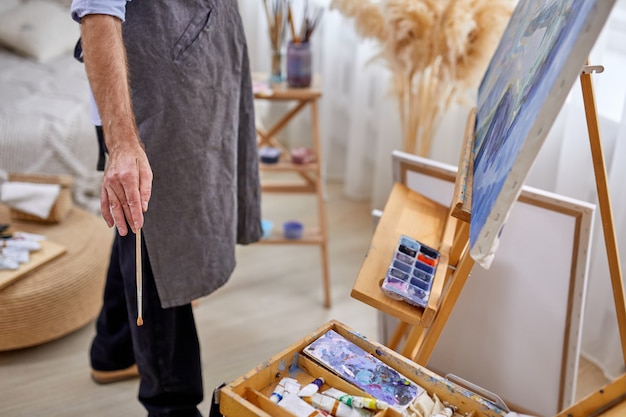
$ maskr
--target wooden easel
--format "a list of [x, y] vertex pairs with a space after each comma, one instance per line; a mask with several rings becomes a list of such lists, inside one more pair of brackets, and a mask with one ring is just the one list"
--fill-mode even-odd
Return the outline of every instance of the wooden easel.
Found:
[[[594, 72], [603, 73], [603, 66], [591, 66], [587, 65], [581, 74], [580, 78], [595, 176], [605, 244], [621, 343], [623, 358], [626, 364], [626, 299], [624, 293], [624, 288], [611, 207], [606, 170], [600, 135], [592, 80], [591, 76]], [[619, 377], [599, 390], [559, 413], [556, 417], [616, 417], [626, 415], [626, 372]]]
[[[376, 229], [369, 252], [358, 276], [351, 295], [400, 320], [387, 345], [396, 351], [403, 339], [402, 355], [422, 365], [426, 365], [461, 292], [474, 263], [469, 254], [469, 227], [473, 170], [471, 152], [473, 146], [475, 113], [471, 112], [468, 118], [452, 204], [447, 208], [429, 200], [398, 183], [394, 187]], [[427, 244], [435, 245], [441, 251], [441, 262], [438, 268], [428, 306], [423, 310], [410, 306], [403, 302], [389, 299], [380, 290], [380, 284], [393, 253], [393, 246], [401, 233], [408, 233]], [[608, 189], [607, 177], [598, 124], [591, 74], [604, 71], [601, 66], [586, 66], [580, 76], [603, 228], [623, 354], [626, 364], [626, 303]], [[560, 413], [555, 417], [614, 417], [626, 415], [626, 373], [607, 386]]]

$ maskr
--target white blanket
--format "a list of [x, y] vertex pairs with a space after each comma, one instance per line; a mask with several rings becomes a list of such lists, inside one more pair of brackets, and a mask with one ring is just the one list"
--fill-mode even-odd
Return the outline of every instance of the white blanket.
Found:
[[70, 53], [44, 64], [17, 55], [5, 49], [0, 48], [0, 133], [0, 169], [10, 172], [19, 172], [53, 174], [68, 174], [74, 177], [74, 199], [77, 205], [99, 214], [99, 190], [101, 175], [96, 169], [98, 147], [94, 128], [89, 119], [89, 95], [88, 84], [83, 65], [74, 59]]

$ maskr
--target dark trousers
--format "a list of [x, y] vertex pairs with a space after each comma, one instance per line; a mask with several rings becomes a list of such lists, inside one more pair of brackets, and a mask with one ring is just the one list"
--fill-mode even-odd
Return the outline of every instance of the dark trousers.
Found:
[[142, 238], [143, 323], [140, 327], [136, 325], [137, 313], [135, 256], [136, 235], [129, 231], [128, 235], [123, 237], [117, 233], [113, 243], [104, 293], [103, 306], [96, 323], [96, 335], [92, 343], [90, 355], [92, 368], [103, 371], [123, 369], [136, 362], [141, 376], [138, 399], [148, 411], [150, 417], [197, 417], [201, 415], [196, 406], [203, 400], [200, 349], [191, 305], [164, 309], [161, 306], [147, 252]]

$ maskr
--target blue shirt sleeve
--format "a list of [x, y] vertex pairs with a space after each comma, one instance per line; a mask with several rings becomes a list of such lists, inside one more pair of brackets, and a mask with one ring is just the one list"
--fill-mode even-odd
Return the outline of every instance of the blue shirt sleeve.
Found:
[[105, 14], [117, 17], [123, 21], [125, 20], [125, 14], [126, 0], [72, 0], [71, 11], [72, 18], [79, 23], [84, 16], [90, 14]]

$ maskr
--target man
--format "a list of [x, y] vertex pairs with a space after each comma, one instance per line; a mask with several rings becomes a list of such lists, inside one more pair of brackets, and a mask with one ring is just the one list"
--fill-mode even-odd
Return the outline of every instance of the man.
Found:
[[[203, 399], [200, 350], [191, 304], [192, 300], [210, 294], [227, 281], [235, 267], [235, 245], [254, 242], [261, 238], [260, 213], [260, 193], [252, 92], [246, 42], [236, 0], [107, 0], [73, 0], [72, 17], [81, 24], [81, 38], [85, 67], [102, 124], [108, 157], [103, 178], [101, 197], [102, 214], [108, 225], [117, 229], [113, 245], [102, 307], [90, 353], [94, 380], [108, 382], [133, 374], [136, 365], [141, 378], [138, 398], [151, 416], [200, 416], [197, 406]], [[135, 233], [142, 234], [143, 326], [137, 326], [137, 300], [135, 277]]]

